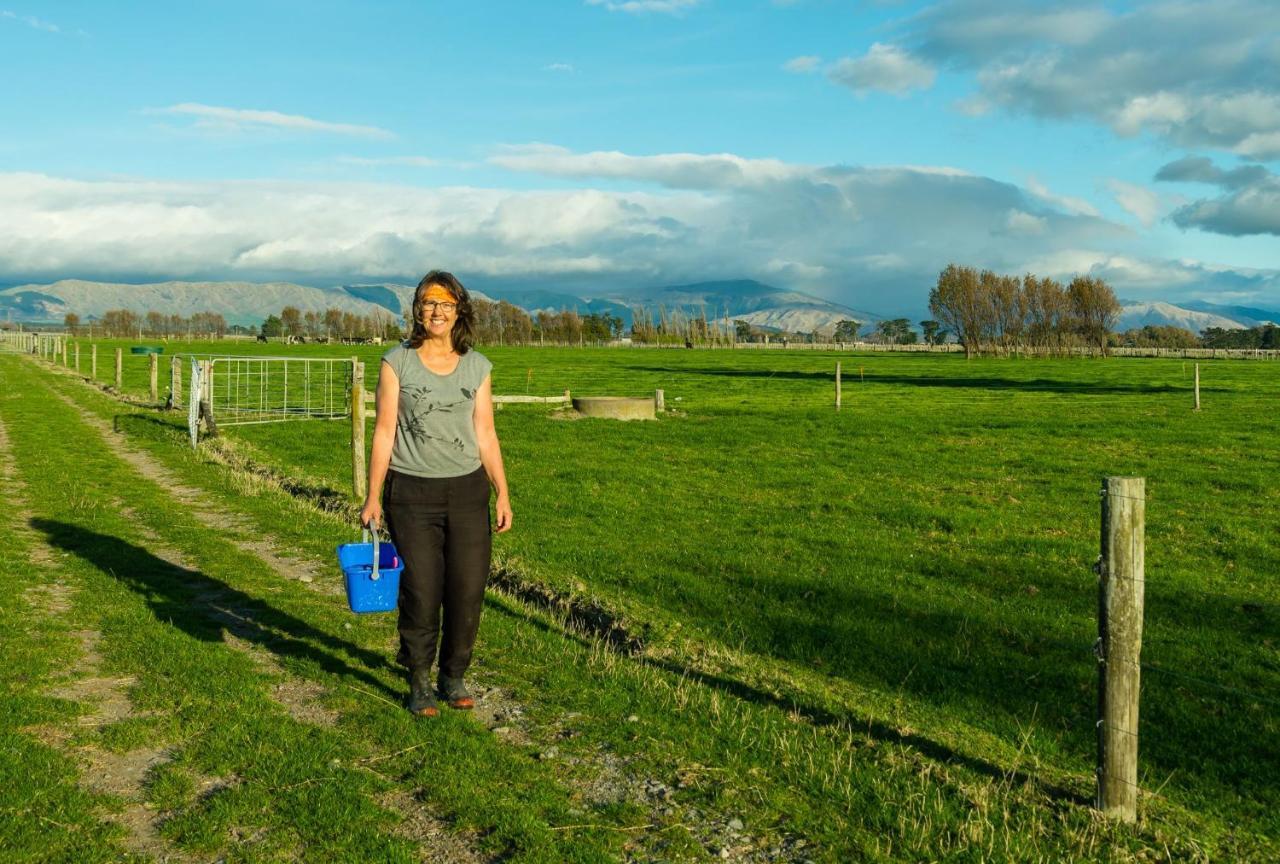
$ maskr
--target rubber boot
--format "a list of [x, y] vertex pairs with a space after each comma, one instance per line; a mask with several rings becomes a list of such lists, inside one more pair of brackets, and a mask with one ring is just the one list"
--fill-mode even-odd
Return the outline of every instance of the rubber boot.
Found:
[[429, 668], [420, 668], [412, 671], [410, 675], [410, 694], [408, 707], [409, 711], [417, 716], [426, 717], [435, 717], [438, 713], [438, 704], [432, 691]]

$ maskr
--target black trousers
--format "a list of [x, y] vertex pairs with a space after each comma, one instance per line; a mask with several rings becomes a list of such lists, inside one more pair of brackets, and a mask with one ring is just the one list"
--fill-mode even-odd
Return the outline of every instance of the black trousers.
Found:
[[[412, 670], [433, 666], [439, 642], [439, 675], [460, 679], [468, 668], [478, 629], [491, 552], [491, 527], [489, 515], [489, 481], [483, 467], [470, 474], [446, 478], [422, 478], [389, 470], [383, 492], [383, 511], [389, 533], [404, 563], [398, 601], [400, 646], [396, 661]], [[443, 609], [443, 638], [440, 632]]]

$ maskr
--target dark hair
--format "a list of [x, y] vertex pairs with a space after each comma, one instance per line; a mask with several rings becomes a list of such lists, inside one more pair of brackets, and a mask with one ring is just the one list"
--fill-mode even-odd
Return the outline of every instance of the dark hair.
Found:
[[439, 286], [449, 291], [457, 300], [456, 318], [451, 333], [453, 349], [460, 355], [467, 353], [470, 349], [474, 340], [474, 311], [469, 294], [461, 283], [452, 273], [441, 270], [434, 270], [425, 275], [416, 288], [412, 305], [413, 321], [408, 341], [409, 347], [416, 348], [422, 345], [428, 334], [422, 321], [425, 295], [431, 286]]

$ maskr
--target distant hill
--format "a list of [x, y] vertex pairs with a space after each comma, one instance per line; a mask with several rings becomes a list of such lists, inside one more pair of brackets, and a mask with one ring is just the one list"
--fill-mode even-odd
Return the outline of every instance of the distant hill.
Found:
[[221, 313], [229, 324], [255, 325], [287, 306], [318, 312], [334, 307], [359, 315], [385, 314], [391, 310], [380, 304], [354, 295], [343, 289], [323, 289], [291, 283], [211, 282], [184, 282], [174, 281], [146, 284], [103, 283], [80, 280], [64, 280], [48, 285], [22, 285], [0, 290], [0, 318], [61, 324], [65, 315], [71, 311], [87, 321], [99, 318], [108, 310], [125, 308], [143, 314], [150, 310], [187, 317], [197, 312], [210, 311]]
[[756, 281], [743, 279], [659, 286], [619, 291], [585, 289], [573, 293], [542, 289], [490, 286], [488, 290], [495, 297], [515, 304], [531, 312], [576, 309], [580, 314], [599, 313], [618, 315], [628, 327], [636, 310], [642, 308], [655, 317], [661, 308], [669, 313], [678, 309], [687, 315], [700, 316], [704, 311], [712, 325], [722, 327], [726, 313], [729, 320], [745, 320], [758, 327], [775, 330], [832, 332], [839, 320], [852, 319], [867, 325], [879, 320], [881, 316], [858, 310], [812, 295], [780, 288]]
[[[135, 284], [64, 280], [47, 285], [13, 285], [0, 290], [0, 319], [59, 324], [69, 311], [90, 322], [110, 309], [126, 308], [141, 314], [151, 310], [186, 316], [203, 311], [220, 312], [230, 324], [255, 325], [287, 306], [319, 312], [332, 307], [358, 315], [392, 315], [399, 318], [412, 299], [415, 285], [396, 283], [353, 284], [323, 288], [285, 282], [167, 282]], [[621, 290], [605, 288], [559, 290], [516, 285], [484, 284], [484, 291], [470, 291], [477, 299], [504, 300], [535, 314], [540, 310], [576, 309], [580, 314], [599, 313], [618, 315], [630, 327], [633, 311], [642, 307], [655, 316], [660, 308], [700, 317], [703, 311], [715, 327], [724, 327], [724, 320], [745, 320], [754, 326], [775, 331], [832, 333], [839, 320], [858, 320], [866, 334], [883, 316], [835, 303], [813, 295], [745, 279], [714, 281]], [[1220, 306], [1201, 301], [1177, 305], [1160, 301], [1124, 302], [1118, 330], [1170, 324], [1197, 333], [1206, 328], [1241, 329], [1280, 319], [1280, 312], [1252, 307]]]
[[1206, 311], [1201, 311], [1160, 301], [1152, 302], [1126, 302], [1122, 304], [1123, 310], [1116, 329], [1120, 331], [1147, 326], [1174, 326], [1183, 328], [1198, 334], [1206, 328], [1215, 327], [1225, 329], [1247, 329], [1249, 325], [1236, 319]]
[[1221, 305], [1214, 304], [1204, 301], [1192, 301], [1180, 304], [1183, 308], [1216, 314], [1239, 322], [1247, 327], [1254, 327], [1266, 324], [1280, 324], [1280, 311], [1243, 306]]

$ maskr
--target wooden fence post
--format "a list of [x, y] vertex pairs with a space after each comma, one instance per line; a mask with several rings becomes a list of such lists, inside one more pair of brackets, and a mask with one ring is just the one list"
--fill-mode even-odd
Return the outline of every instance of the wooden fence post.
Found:
[[655, 412], [665, 412], [665, 395], [663, 389], [655, 389]]
[[1141, 643], [1143, 622], [1145, 562], [1145, 479], [1136, 477], [1106, 477], [1102, 486], [1101, 554], [1097, 568], [1099, 573], [1098, 640], [1094, 649], [1099, 662], [1097, 741], [1097, 808], [1106, 816], [1130, 823], [1136, 822], [1138, 798], [1138, 751]]
[[153, 353], [148, 355], [149, 359], [149, 388], [150, 398], [152, 402], [158, 401], [158, 355]]
[[181, 404], [182, 361], [180, 357], [175, 356], [171, 358], [171, 405], [176, 408]]
[[61, 339], [61, 345], [62, 363], [65, 368], [69, 367], [68, 358], [68, 348], [69, 348], [67, 339], [65, 337]]
[[1194, 365], [1194, 411], [1199, 411], [1201, 407], [1200, 402], [1200, 380], [1199, 365], [1197, 361]]
[[836, 365], [835, 384], [835, 409], [837, 412], [841, 410], [842, 396], [842, 368], [841, 363], [839, 360]]
[[97, 372], [97, 347], [96, 343], [91, 345], [91, 378], [96, 380]]
[[123, 389], [122, 384], [123, 380], [122, 369], [122, 364], [123, 352], [120, 347], [115, 350], [115, 386], [116, 390], [122, 392]]
[[212, 409], [213, 370], [213, 360], [201, 361], [201, 390], [197, 412], [197, 423], [202, 418], [206, 424], [206, 437], [217, 437], [218, 431]]
[[352, 357], [351, 412], [352, 425], [351, 434], [353, 482], [353, 490], [356, 497], [362, 501], [367, 496], [368, 484], [365, 446], [364, 365], [358, 358]]

